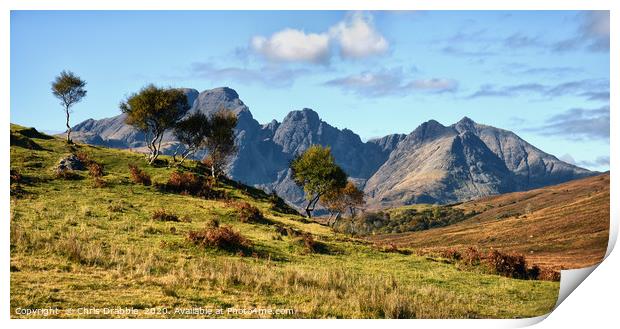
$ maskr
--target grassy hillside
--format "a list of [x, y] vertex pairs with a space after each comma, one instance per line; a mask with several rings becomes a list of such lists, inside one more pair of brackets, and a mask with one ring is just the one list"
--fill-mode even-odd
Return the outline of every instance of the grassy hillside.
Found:
[[[214, 317], [202, 315], [162, 314], [164, 308], [172, 313], [175, 307], [294, 309], [295, 313], [287, 315], [242, 315], [225, 313], [216, 317], [370, 318], [506, 318], [538, 316], [549, 312], [555, 304], [559, 287], [559, 282], [517, 280], [499, 276], [459, 270], [454, 265], [430, 260], [425, 257], [382, 251], [367, 242], [334, 233], [326, 226], [305, 222], [302, 217], [275, 211], [268, 196], [252, 189], [221, 183], [217, 189], [233, 200], [247, 202], [261, 210], [266, 220], [259, 222], [242, 222], [233, 201], [223, 199], [208, 199], [166, 192], [156, 187], [137, 184], [130, 179], [128, 164], [134, 164], [150, 174], [154, 183], [164, 184], [175, 169], [145, 167], [143, 156], [126, 151], [79, 145], [75, 149], [104, 166], [103, 187], [97, 187], [86, 171], [80, 171], [75, 179], [55, 178], [54, 169], [59, 159], [69, 153], [68, 147], [59, 139], [49, 138], [18, 126], [11, 125], [11, 169], [13, 177], [10, 215], [11, 245], [11, 317], [27, 317], [16, 313], [16, 309], [58, 307], [61, 312], [56, 317], [127, 317], [123, 315], [84, 315], [66, 313], [69, 308], [133, 307], [139, 310], [138, 317]], [[237, 231], [252, 244], [243, 253], [195, 245], [188, 240], [189, 233], [212, 225], [214, 220]], [[181, 221], [158, 221], [152, 215], [162, 208], [177, 216]], [[201, 172], [195, 163], [189, 163], [185, 170]]]
[[600, 175], [534, 190], [507, 194], [480, 199], [455, 206], [467, 213], [477, 212], [477, 215], [455, 225], [424, 231], [373, 236], [372, 241], [382, 244], [392, 244], [426, 250], [449, 248], [463, 248], [474, 246], [519, 252], [525, 254], [528, 261], [544, 266], [567, 269], [586, 267], [600, 262], [606, 251], [609, 233], [610, 205], [610, 174], [606, 173]]

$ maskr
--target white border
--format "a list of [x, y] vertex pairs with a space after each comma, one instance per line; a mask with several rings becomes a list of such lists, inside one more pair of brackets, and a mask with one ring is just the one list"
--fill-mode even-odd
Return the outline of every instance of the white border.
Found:
[[[53, 0], [1, 0], [0, 6], [0, 68], [2, 83], [0, 98], [4, 109], [10, 109], [9, 89], [10, 79], [9, 49], [10, 45], [10, 10], [118, 9], [123, 10], [189, 10], [193, 9], [296, 10], [349, 10], [353, 9], [378, 10], [528, 10], [611, 10], [611, 71], [617, 74], [610, 74], [611, 94], [611, 127], [618, 127], [619, 116], [615, 113], [618, 85], [618, 28], [620, 17], [617, 8], [617, 1], [609, 0], [499, 0], [438, 0], [430, 1], [382, 0], [264, 0], [260, 1], [244, 0], [231, 0], [210, 2], [194, 0]], [[576, 292], [574, 298], [569, 298], [542, 323], [543, 327], [556, 327], [565, 325], [610, 324], [617, 321], [616, 315], [619, 289], [614, 272], [618, 271], [620, 261], [617, 253], [611, 255]], [[547, 317], [517, 320], [421, 320], [401, 321], [371, 320], [347, 320], [346, 325], [357, 326], [371, 326], [384, 325], [400, 327], [424, 326], [439, 327], [492, 328], [530, 325]], [[276, 320], [272, 321], [256, 320], [210, 320], [206, 322], [198, 320], [140, 320], [139, 325], [162, 327], [185, 325], [206, 326], [263, 326], [287, 328], [291, 326], [314, 328], [317, 324], [333, 326], [345, 323], [328, 320]], [[3, 322], [8, 321], [9, 310], [9, 222], [8, 218], [9, 200], [8, 184], [9, 161], [4, 160], [1, 164], [3, 183], [2, 198], [4, 213], [0, 218], [3, 226], [0, 242], [0, 246], [3, 250], [2, 260], [0, 300], [3, 307], [0, 317]], [[86, 325], [96, 327], [107, 327], [112, 323], [108, 321], [85, 321], [14, 320], [4, 324], [11, 326], [44, 326], [80, 327]], [[618, 230], [618, 202], [611, 202], [612, 221], [608, 256], [614, 246]], [[618, 200], [618, 179], [611, 175], [611, 200]], [[9, 140], [5, 130], [1, 146], [7, 160], [9, 159]], [[620, 132], [616, 129], [611, 129], [611, 149], [616, 149]], [[10, 117], [9, 110], [4, 110], [0, 116], [4, 127], [8, 128]], [[617, 168], [618, 154], [612, 152], [610, 169], [615, 172]], [[117, 320], [114, 325], [130, 326], [132, 320]]]

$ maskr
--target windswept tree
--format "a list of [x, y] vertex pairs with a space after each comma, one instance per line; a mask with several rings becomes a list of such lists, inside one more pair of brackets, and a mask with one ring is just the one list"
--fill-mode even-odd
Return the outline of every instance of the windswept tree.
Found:
[[54, 96], [60, 99], [66, 118], [67, 137], [66, 139], [67, 143], [72, 143], [70, 135], [71, 133], [70, 119], [71, 107], [82, 100], [82, 98], [86, 96], [87, 92], [84, 88], [86, 84], [86, 82], [70, 71], [62, 71], [55, 79], [52, 83], [52, 87], [51, 89]]
[[135, 93], [128, 97], [126, 101], [120, 104], [121, 111], [127, 115], [125, 122], [133, 126], [144, 133], [148, 149], [149, 148], [148, 163], [153, 164], [160, 154], [161, 142], [165, 131], [174, 127], [177, 122], [190, 107], [188, 103], [186, 95], [181, 91], [177, 89], [166, 89], [157, 87], [151, 84], [141, 89], [139, 93]]
[[[364, 194], [353, 182], [348, 181], [344, 188], [337, 188], [329, 191], [321, 197], [320, 201], [327, 208], [330, 213], [330, 217], [327, 223], [333, 225], [340, 217], [340, 215], [349, 211], [351, 217], [355, 217], [358, 209], [362, 208], [365, 203], [364, 198]], [[332, 217], [335, 219], [331, 222]]]
[[205, 143], [208, 153], [205, 159], [210, 165], [213, 178], [218, 178], [224, 171], [224, 169], [233, 155], [237, 152], [237, 147], [235, 144], [235, 134], [234, 129], [237, 124], [237, 117], [231, 110], [220, 110], [212, 115], [209, 119], [210, 123], [210, 131]]
[[298, 186], [303, 187], [308, 204], [305, 209], [306, 215], [310, 218], [317, 204], [322, 196], [331, 191], [345, 187], [347, 182], [347, 174], [336, 164], [329, 147], [323, 147], [319, 145], [312, 145], [306, 151], [294, 158], [290, 165], [293, 180]]
[[[179, 164], [182, 164], [186, 158], [192, 155], [197, 151], [206, 146], [206, 139], [211, 133], [211, 124], [208, 117], [204, 114], [200, 112], [196, 112], [177, 123], [174, 128], [174, 135], [180, 143], [173, 155], [173, 159], [176, 163], [176, 157], [178, 154], [181, 158]], [[183, 150], [179, 153], [182, 146]]]

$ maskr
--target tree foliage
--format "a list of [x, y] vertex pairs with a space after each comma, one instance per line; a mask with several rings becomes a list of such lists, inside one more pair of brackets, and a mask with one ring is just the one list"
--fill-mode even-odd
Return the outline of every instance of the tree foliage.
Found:
[[207, 149], [208, 154], [205, 160], [211, 165], [212, 176], [216, 178], [223, 173], [226, 166], [231, 157], [237, 152], [237, 147], [235, 144], [235, 134], [234, 129], [237, 124], [237, 117], [231, 110], [221, 110], [210, 116], [210, 132], [205, 141], [205, 145]]
[[160, 154], [161, 142], [165, 131], [174, 127], [177, 122], [181, 117], [190, 107], [188, 103], [186, 95], [181, 91], [177, 89], [166, 89], [157, 87], [153, 85], [149, 85], [141, 89], [139, 93], [135, 93], [128, 97], [126, 101], [120, 104], [121, 111], [127, 115], [125, 122], [143, 132], [145, 135], [147, 146], [150, 152], [148, 158], [149, 164], [153, 164]]
[[[177, 148], [173, 156], [174, 161], [176, 161], [176, 156], [180, 155], [181, 157], [179, 164], [183, 163], [186, 158], [205, 146], [207, 137], [211, 134], [211, 124], [208, 117], [204, 114], [200, 112], [196, 112], [177, 123], [174, 128], [174, 135], [181, 144]], [[179, 148], [183, 145], [185, 149], [183, 149], [179, 155]]]
[[330, 190], [320, 198], [321, 203], [327, 208], [330, 213], [330, 221], [332, 216], [334, 218], [334, 222], [343, 214], [349, 211], [351, 217], [355, 217], [357, 210], [365, 205], [364, 194], [352, 181], [348, 181], [345, 187]]
[[330, 191], [345, 187], [347, 182], [347, 174], [336, 164], [329, 147], [323, 147], [319, 145], [314, 145], [309, 147], [306, 151], [294, 158], [290, 165], [293, 180], [298, 186], [303, 187], [308, 203], [305, 210], [308, 217], [311, 217], [312, 212], [321, 197]]
[[87, 92], [84, 88], [86, 84], [80, 77], [69, 71], [62, 71], [55, 79], [52, 83], [52, 94], [60, 100], [64, 110], [66, 119], [67, 135], [66, 143], [71, 143], [70, 135], [72, 130], [69, 123], [70, 119], [71, 107], [82, 100], [82, 98], [86, 96]]

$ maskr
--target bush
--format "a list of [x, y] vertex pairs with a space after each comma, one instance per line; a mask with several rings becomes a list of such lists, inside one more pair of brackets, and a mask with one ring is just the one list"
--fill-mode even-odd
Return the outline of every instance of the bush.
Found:
[[490, 266], [491, 270], [500, 275], [520, 279], [527, 279], [528, 277], [527, 265], [524, 256], [519, 254], [508, 254], [500, 252], [496, 250], [492, 250], [485, 258], [485, 263]]
[[170, 176], [165, 186], [170, 190], [178, 193], [190, 195], [197, 195], [201, 193], [204, 184], [204, 180], [199, 176], [190, 172], [184, 172], [174, 171]]
[[456, 249], [454, 248], [449, 248], [451, 249], [447, 249], [440, 252], [440, 256], [444, 258], [452, 260], [457, 261], [461, 260], [462, 256], [460, 252]]
[[151, 179], [150, 175], [140, 169], [136, 166], [132, 164], [128, 165], [130, 172], [130, 176], [133, 182], [137, 184], [141, 184], [145, 186], [150, 186], [152, 182]]
[[103, 165], [95, 162], [91, 162], [88, 166], [89, 174], [92, 178], [101, 178], [104, 174], [104, 169]]
[[13, 184], [18, 184], [23, 183], [23, 177], [21, 173], [17, 170], [15, 169], [10, 169], [10, 183]]
[[303, 253], [327, 253], [327, 246], [320, 242], [315, 240], [311, 233], [304, 232], [300, 235], [301, 236], [294, 241], [303, 247]]
[[190, 231], [188, 235], [188, 240], [201, 247], [211, 247], [234, 252], [237, 251], [242, 252], [251, 247], [250, 241], [244, 237], [238, 232], [234, 230], [229, 226], [211, 226], [199, 231]]
[[170, 192], [179, 193], [185, 195], [190, 195], [210, 199], [214, 199], [227, 198], [227, 194], [225, 192], [214, 190], [214, 180], [210, 177], [206, 177], [189, 172], [174, 171], [170, 176], [167, 182], [164, 186], [165, 190]]
[[87, 153], [83, 151], [77, 151], [79, 152], [75, 152], [74, 154], [80, 162], [86, 166], [88, 166], [94, 162], [95, 161], [92, 161]]
[[264, 221], [264, 217], [261, 211], [256, 207], [246, 202], [240, 201], [242, 202], [235, 202], [231, 203], [232, 207], [236, 209], [239, 221], [246, 223], [256, 223]]
[[538, 278], [539, 280], [552, 281], [560, 281], [560, 272], [552, 269], [544, 268], [546, 269], [541, 269]]
[[155, 220], [162, 221], [166, 221], [179, 222], [179, 219], [177, 215], [170, 213], [166, 212], [166, 210], [162, 208], [157, 210], [153, 213], [152, 219]]
[[461, 258], [462, 262], [466, 264], [471, 266], [480, 264], [482, 258], [483, 258], [481, 254], [476, 247], [469, 247], [461, 254]]

